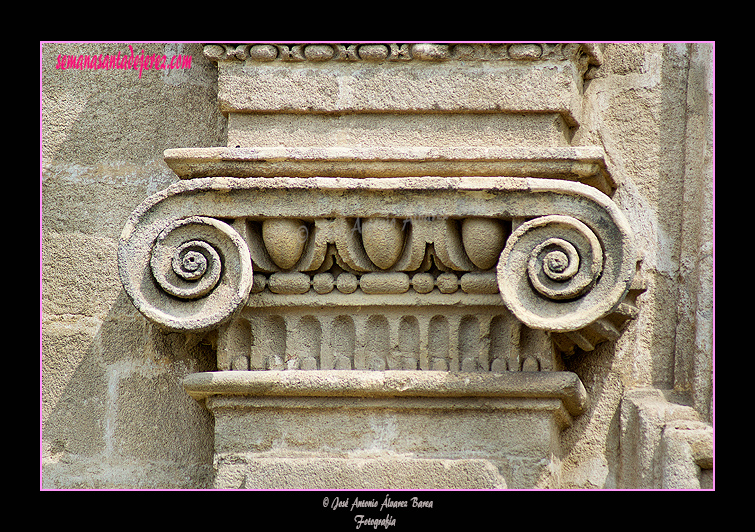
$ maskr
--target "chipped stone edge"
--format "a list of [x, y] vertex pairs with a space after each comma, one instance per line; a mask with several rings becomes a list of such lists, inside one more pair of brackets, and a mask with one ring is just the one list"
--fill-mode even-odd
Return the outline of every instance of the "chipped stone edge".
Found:
[[487, 374], [410, 371], [322, 370], [317, 371], [295, 370], [271, 371], [222, 371], [191, 374], [184, 379], [183, 384], [187, 393], [198, 401], [214, 396], [357, 397], [385, 398], [394, 397], [464, 397], [560, 399], [568, 412], [576, 417], [588, 408], [588, 397], [585, 389], [577, 374], [563, 371], [551, 372], [524, 372]]
[[500, 147], [494, 148], [417, 146], [409, 148], [362, 148], [340, 147], [317, 148], [299, 147], [253, 147], [241, 148], [219, 147], [195, 148], [177, 148], [165, 150], [164, 160], [180, 179], [190, 179], [219, 176], [243, 178], [250, 177], [391, 177], [480, 175], [481, 171], [490, 176], [506, 175], [516, 177], [551, 178], [582, 182], [612, 197], [618, 185], [606, 166], [605, 153], [601, 148], [592, 146], [533, 148]]

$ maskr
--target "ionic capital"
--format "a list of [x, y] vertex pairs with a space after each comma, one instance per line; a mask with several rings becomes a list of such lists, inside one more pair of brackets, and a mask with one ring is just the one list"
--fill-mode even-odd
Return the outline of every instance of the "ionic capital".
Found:
[[491, 177], [432, 178], [213, 178], [185, 180], [148, 199], [135, 211], [123, 231], [118, 254], [122, 283], [138, 309], [150, 320], [173, 331], [203, 331], [219, 327], [247, 307], [434, 307], [504, 307], [527, 328], [551, 332], [560, 345], [594, 346], [595, 342], [614, 338], [634, 308], [627, 299], [638, 265], [631, 227], [613, 201], [597, 189], [578, 183], [547, 179]]

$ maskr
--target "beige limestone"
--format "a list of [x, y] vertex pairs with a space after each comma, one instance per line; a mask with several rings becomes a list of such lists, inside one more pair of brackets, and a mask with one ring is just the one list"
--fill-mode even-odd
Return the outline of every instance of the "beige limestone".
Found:
[[[408, 485], [403, 474], [394, 476], [394, 467], [418, 471], [423, 486], [462, 488], [502, 488], [557, 487], [559, 451], [556, 433], [585, 407], [587, 399], [581, 384], [573, 374], [558, 372], [509, 373], [501, 375], [450, 374], [438, 372], [376, 371], [234, 371], [196, 374], [186, 378], [185, 387], [195, 398], [204, 398], [216, 421], [216, 453], [219, 459], [217, 483], [225, 487], [237, 487], [240, 473], [245, 487], [264, 487], [271, 480], [254, 478], [256, 474], [265, 477], [263, 465], [273, 466], [273, 479], [285, 458], [291, 457], [299, 478], [287, 481], [284, 485], [323, 489], [331, 486], [329, 476], [323, 478], [319, 472], [326, 463], [332, 468], [331, 475], [341, 476], [342, 486], [361, 488], [402, 488]], [[367, 470], [383, 470], [386, 477], [375, 473], [363, 475], [362, 459], [367, 457]], [[444, 480], [435, 479], [432, 470], [445, 463]], [[468, 477], [469, 467], [484, 475], [477, 479]], [[500, 471], [500, 476], [489, 477], [489, 470]], [[468, 455], [477, 458], [469, 463]]]
[[[226, 121], [216, 107], [217, 68], [202, 56], [202, 45], [174, 43], [42, 43], [41, 48], [41, 325], [41, 485], [44, 489], [73, 488], [193, 488], [209, 486], [212, 468], [212, 420], [179, 386], [185, 373], [210, 369], [206, 346], [184, 348], [185, 340], [152, 329], [127, 298], [117, 277], [117, 240], [130, 213], [144, 198], [178, 180], [163, 160], [163, 151], [170, 147], [223, 145]], [[128, 45], [148, 53], [191, 55], [192, 69], [144, 72], [140, 80], [134, 71], [55, 70], [58, 54], [72, 56], [129, 53]], [[141, 380], [140, 393], [121, 393], [121, 382], [136, 387]], [[165, 401], [143, 405], [159, 392]], [[184, 418], [187, 423], [173, 423], [169, 420]], [[151, 445], [156, 435], [162, 446]]]
[[615, 192], [616, 183], [606, 168], [605, 153], [598, 147], [510, 147], [440, 146], [431, 145], [404, 147], [359, 147], [343, 146], [329, 147], [285, 146], [277, 147], [182, 148], [165, 150], [166, 163], [182, 178], [212, 177], [220, 175], [231, 177], [394, 177], [417, 176], [491, 176], [532, 177], [564, 179], [581, 182], [594, 187], [610, 196]]
[[[254, 71], [248, 74], [247, 65], [239, 63], [219, 63], [221, 72], [218, 98], [222, 112], [235, 112], [253, 109], [264, 112], [294, 112], [300, 109], [315, 113], [380, 112], [509, 112], [544, 111], [561, 114], [570, 127], [579, 122], [580, 110], [579, 87], [573, 67], [567, 62], [549, 63], [546, 68], [535, 69], [525, 64], [485, 66], [429, 63], [424, 65], [392, 64], [370, 66], [336, 63], [315, 64], [307, 62], [295, 66], [273, 63], [255, 65]], [[513, 85], [522, 90], [505, 90]]]
[[[131, 43], [149, 53], [191, 54], [192, 68], [127, 77], [111, 71], [55, 70], [57, 54], [96, 54], [128, 50], [126, 44], [44, 44], [42, 55], [42, 483], [44, 487], [229, 488], [432, 487], [713, 488], [713, 383], [712, 43], [535, 44], [193, 45]], [[120, 285], [116, 256], [119, 235], [142, 200], [159, 193], [159, 206], [172, 202], [163, 192], [172, 182], [219, 176], [263, 178], [283, 186], [283, 178], [418, 179], [428, 175], [447, 180], [450, 191], [471, 176], [567, 180], [604, 193], [633, 234], [637, 274], [623, 282], [622, 301], [583, 329], [552, 333], [521, 325], [505, 307], [484, 249], [476, 256], [471, 241], [496, 235], [483, 232], [448, 240], [421, 256], [413, 243], [434, 234], [433, 225], [411, 218], [417, 230], [392, 266], [398, 238], [392, 236], [393, 251], [373, 245], [370, 257], [359, 240], [335, 239], [347, 226], [315, 219], [317, 196], [304, 189], [269, 200], [273, 210], [253, 215], [235, 206], [222, 220], [246, 243], [252, 262], [247, 305], [210, 333], [165, 332], [145, 319]], [[270, 373], [251, 369], [320, 373], [323, 362], [348, 369], [415, 371], [444, 375], [548, 374], [563, 371], [577, 376], [590, 400], [579, 413], [535, 423], [544, 430], [494, 442], [489, 427], [516, 427], [511, 416], [476, 416], [450, 398], [443, 415], [456, 416], [470, 436], [466, 442], [433, 432], [432, 416], [423, 418], [410, 408], [393, 418], [394, 398], [349, 411], [351, 427], [362, 426], [376, 454], [366, 454], [366, 442], [351, 439], [338, 457], [306, 447], [331, 438], [346, 414], [329, 408], [309, 421], [306, 441], [293, 438], [256, 455], [242, 449], [250, 442], [238, 433], [239, 452], [218, 454], [226, 437], [256, 418], [255, 430], [276, 442], [323, 398], [274, 399], [245, 402], [246, 414], [232, 417], [226, 407], [213, 412], [185, 394], [183, 378], [206, 373]], [[295, 265], [298, 245], [288, 247], [280, 264], [267, 252], [261, 225], [267, 217], [304, 230], [309, 241]], [[449, 195], [404, 215], [445, 215], [463, 227], [463, 219], [488, 217], [486, 184], [458, 211]], [[198, 215], [220, 216], [221, 209], [199, 214], [201, 187], [188, 185], [163, 220]], [[534, 451], [524, 476], [496, 452], [525, 445]], [[527, 230], [528, 208], [501, 215], [506, 240]], [[418, 456], [406, 435], [428, 431], [441, 454]], [[550, 248], [541, 259], [553, 275], [569, 270]], [[540, 399], [519, 411], [531, 424], [550, 399]], [[212, 202], [235, 189], [223, 184], [205, 197]], [[363, 277], [374, 304], [361, 308]], [[422, 256], [446, 266], [447, 271], [429, 269]], [[322, 350], [333, 338], [342, 339], [334, 353]], [[254, 330], [266, 330], [263, 344], [255, 344]], [[473, 456], [478, 448], [487, 448], [488, 459]], [[302, 219], [300, 204], [314, 209]], [[385, 205], [381, 217], [397, 215]]]
[[235, 453], [231, 461], [220, 455], [217, 460], [217, 468], [223, 472], [217, 484], [218, 489], [258, 489], [321, 490], [336, 485], [348, 490], [364, 490], [389, 489], [410, 490], [419, 484], [433, 490], [484, 489], [489, 490], [507, 488], [506, 481], [494, 465], [484, 460], [472, 459], [446, 460], [442, 459], [368, 458], [355, 457], [343, 458], [317, 458], [294, 456], [267, 458], [241, 457]]
[[536, 372], [504, 373], [495, 375], [421, 372], [388, 371], [382, 372], [358, 371], [345, 373], [334, 371], [308, 372], [210, 372], [191, 375], [184, 380], [184, 386], [189, 394], [196, 399], [205, 399], [211, 396], [225, 395], [232, 396], [236, 395], [310, 397], [498, 397], [544, 397], [560, 399], [569, 413], [577, 415], [585, 409], [588, 399], [581, 383], [575, 375], [567, 372]]
[[[432, 244], [435, 265], [443, 270], [467, 272], [476, 268], [464, 248], [478, 249], [480, 236], [488, 233], [499, 247], [502, 243], [502, 220], [536, 216], [540, 217], [520, 226], [508, 240], [496, 269], [503, 303], [529, 328], [563, 332], [577, 331], [613, 313], [629, 292], [638, 265], [631, 231], [623, 215], [608, 197], [587, 186], [566, 181], [505, 178], [422, 178], [337, 179], [319, 178], [201, 178], [178, 183], [149, 198], [135, 211], [120, 238], [119, 268], [124, 286], [141, 312], [160, 325], [175, 330], [206, 330], [233, 318], [251, 293], [252, 261], [264, 268], [274, 267], [265, 257], [289, 256], [292, 242], [300, 259], [294, 269], [301, 273], [328, 267], [327, 248], [334, 245], [338, 267], [364, 276], [368, 294], [407, 292], [410, 277], [396, 272], [418, 270], [429, 258], [428, 246]], [[218, 248], [226, 274], [215, 292], [202, 288], [212, 276], [212, 269], [195, 281], [178, 275], [170, 253], [182, 253], [173, 232], [179, 232], [188, 243], [208, 240], [207, 249]], [[533, 246], [556, 237], [569, 240], [580, 249], [579, 261], [572, 244], [565, 244], [572, 252], [575, 271], [558, 272], [567, 277], [547, 281], [560, 285], [556, 293], [537, 286], [532, 291], [533, 268], [542, 269], [542, 262], [532, 263]], [[274, 272], [269, 285], [276, 294], [308, 293], [310, 287], [301, 274]], [[493, 224], [477, 230], [473, 240], [468, 230], [466, 242], [454, 219], [476, 218], [485, 213]], [[284, 219], [285, 236], [273, 242], [265, 239], [265, 225], [278, 216]], [[458, 288], [456, 275], [443, 271], [436, 280], [440, 293], [453, 294]], [[205, 237], [194, 228], [207, 227], [213, 217], [234, 218], [243, 236], [225, 222], [212, 221], [216, 235]], [[313, 221], [314, 231], [300, 231], [293, 215]], [[246, 220], [262, 220], [261, 241], [252, 239], [254, 231]], [[615, 324], [601, 322], [609, 334], [615, 336]], [[166, 275], [175, 281], [176, 289], [160, 280]], [[196, 283], [198, 287], [181, 291], [184, 283]], [[385, 229], [373, 231], [374, 218]], [[487, 257], [484, 265], [491, 268], [496, 262]], [[403, 236], [408, 223], [411, 227], [411, 237]], [[306, 248], [300, 253], [303, 237], [307, 237]], [[391, 267], [394, 273], [374, 273]], [[163, 247], [166, 238], [177, 243]], [[154, 275], [160, 287], [149, 281]], [[601, 233], [600, 244], [593, 231]]]
[[695, 489], [711, 487], [713, 463], [713, 431], [711, 426], [701, 421], [699, 413], [689, 406], [677, 404], [667, 399], [666, 394], [654, 389], [637, 389], [627, 393], [622, 403], [621, 430], [625, 440], [635, 440], [635, 444], [625, 455], [620, 472], [625, 482], [638, 488], [653, 489]]
[[[570, 129], [558, 113], [543, 113], [535, 115], [512, 113], [451, 113], [409, 114], [387, 113], [310, 114], [276, 113], [235, 113], [229, 113], [229, 147], [253, 146], [260, 147], [296, 146], [301, 147], [377, 147], [390, 148], [398, 146], [453, 146], [463, 145], [480, 147], [523, 146], [535, 148], [546, 146], [569, 146]], [[386, 127], [390, 128], [391, 134], [386, 136]]]

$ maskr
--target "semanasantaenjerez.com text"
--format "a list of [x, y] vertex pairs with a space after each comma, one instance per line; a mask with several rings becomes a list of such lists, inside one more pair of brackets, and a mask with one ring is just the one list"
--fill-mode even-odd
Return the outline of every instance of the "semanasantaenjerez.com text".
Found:
[[119, 52], [115, 55], [102, 54], [98, 55], [67, 55], [59, 54], [55, 68], [63, 70], [67, 69], [90, 70], [124, 70], [133, 69], [138, 71], [141, 79], [143, 70], [190, 69], [192, 57], [188, 55], [173, 55], [170, 59], [165, 55], [155, 54], [146, 56], [142, 48], [141, 54], [134, 54], [133, 46], [129, 45], [129, 54]]

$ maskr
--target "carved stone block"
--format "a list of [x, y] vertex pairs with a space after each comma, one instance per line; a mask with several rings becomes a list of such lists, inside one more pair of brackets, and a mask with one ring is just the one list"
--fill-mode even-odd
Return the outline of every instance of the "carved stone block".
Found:
[[[185, 383], [189, 394], [204, 401], [215, 417], [217, 485], [221, 487], [326, 489], [333, 486], [335, 476], [339, 486], [352, 489], [399, 489], [419, 486], [456, 489], [558, 487], [561, 449], [555, 436], [586, 407], [586, 392], [574, 374], [563, 372], [519, 373], [484, 375], [412, 371], [231, 371], [191, 375]], [[285, 481], [279, 478], [282, 459], [289, 460], [297, 475]], [[396, 470], [414, 470], [419, 477], [410, 480]], [[439, 464], [448, 467], [440, 478], [436, 477]], [[331, 472], [322, 475], [324, 466]]]
[[[635, 315], [637, 257], [632, 229], [611, 197], [617, 188], [600, 147], [568, 145], [582, 115], [581, 93], [587, 70], [601, 61], [595, 48], [576, 44], [428, 45], [420, 44], [317, 44], [207, 45], [204, 54], [219, 63], [219, 105], [229, 118], [229, 147], [167, 149], [164, 160], [182, 179], [139, 205], [124, 228], [119, 246], [119, 269], [124, 288], [141, 313], [161, 328], [206, 336], [217, 348], [217, 371], [188, 376], [184, 388], [214, 414], [217, 487], [380, 488], [411, 487], [406, 471], [415, 471], [417, 485], [428, 487], [559, 487], [561, 430], [585, 410], [588, 396], [576, 375], [565, 371], [563, 357], [618, 338], [625, 323]], [[437, 123], [451, 133], [425, 144], [422, 127]], [[281, 474], [283, 466], [296, 470], [295, 478]]]
[[[123, 285], [141, 311], [156, 323], [173, 330], [202, 331], [214, 328], [237, 316], [245, 305], [284, 308], [331, 307], [384, 307], [498, 306], [532, 329], [566, 334], [585, 329], [611, 339], [627, 313], [621, 307], [631, 287], [637, 265], [630, 228], [610, 198], [582, 184], [550, 180], [470, 177], [381, 179], [211, 178], [180, 182], [143, 203], [124, 229], [119, 256]], [[397, 329], [399, 319], [385, 330]]]

